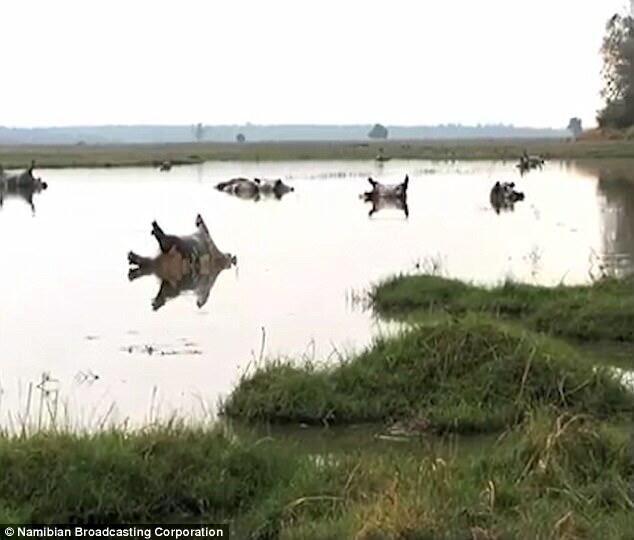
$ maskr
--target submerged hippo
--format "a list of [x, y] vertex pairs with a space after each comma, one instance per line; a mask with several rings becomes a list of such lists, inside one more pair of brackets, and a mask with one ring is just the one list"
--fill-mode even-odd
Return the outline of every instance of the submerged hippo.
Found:
[[195, 223], [197, 229], [194, 234], [187, 236], [166, 235], [156, 222], [152, 222], [152, 234], [158, 242], [161, 251], [156, 257], [143, 257], [129, 251], [128, 262], [135, 267], [129, 270], [129, 277], [131, 281], [145, 275], [153, 274], [161, 280], [161, 285], [158, 293], [152, 303], [153, 309], [157, 310], [164, 305], [166, 301], [177, 296], [186, 291], [191, 290], [195, 291], [198, 307], [205, 305], [217, 277], [221, 271], [237, 263], [236, 257], [228, 253], [224, 253], [219, 250], [212, 239], [202, 217], [198, 214]]
[[271, 180], [264, 180], [257, 178], [253, 180], [245, 178], [235, 178], [226, 182], [222, 182], [216, 185], [216, 189], [239, 197], [245, 199], [258, 201], [262, 197], [274, 197], [279, 200], [287, 193], [294, 191], [295, 189], [283, 183], [281, 179]]
[[501, 210], [514, 210], [514, 205], [516, 202], [524, 200], [524, 194], [515, 190], [515, 185], [513, 182], [509, 183], [504, 183], [496, 182], [490, 193], [490, 202], [495, 211], [499, 214]]
[[34, 195], [48, 188], [47, 183], [42, 181], [40, 177], [34, 177], [33, 172], [36, 164], [33, 160], [30, 167], [21, 173], [7, 174], [0, 164], [0, 207], [2, 206], [5, 198], [16, 197], [23, 199], [29, 204], [34, 214], [35, 208], [33, 201]]
[[387, 185], [377, 182], [371, 178], [367, 178], [373, 189], [362, 194], [362, 198], [367, 202], [372, 202], [372, 208], [369, 213], [370, 216], [382, 209], [387, 208], [396, 208], [405, 212], [407, 218], [409, 214], [407, 203], [407, 192], [409, 181], [408, 174], [402, 183], [393, 185]]

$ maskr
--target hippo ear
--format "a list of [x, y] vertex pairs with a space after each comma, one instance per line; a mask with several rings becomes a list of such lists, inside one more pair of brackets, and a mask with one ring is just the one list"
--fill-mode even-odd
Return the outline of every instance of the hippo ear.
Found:
[[277, 179], [276, 181], [275, 179], [275, 185], [276, 187], [280, 187], [282, 185], [282, 181], [281, 179]]
[[254, 182], [259, 185], [261, 184], [261, 179], [258, 178], [254, 178]]
[[28, 170], [28, 171], [31, 175], [35, 167], [35, 160], [32, 160], [30, 166]]
[[377, 185], [377, 182], [375, 181], [370, 177], [369, 179], [368, 177], [368, 181], [373, 187]]

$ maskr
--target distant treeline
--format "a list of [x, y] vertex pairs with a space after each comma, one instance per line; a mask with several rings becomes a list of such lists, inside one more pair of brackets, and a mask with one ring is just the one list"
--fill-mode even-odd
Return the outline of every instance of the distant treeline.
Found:
[[[196, 141], [215, 142], [236, 141], [240, 134], [246, 142], [271, 141], [314, 141], [365, 140], [374, 125], [236, 125], [208, 126], [199, 124], [170, 126], [154, 125], [90, 126], [27, 128], [10, 128], [0, 126], [0, 144], [118, 144], [141, 143], [180, 143]], [[387, 126], [389, 139], [463, 139], [486, 138], [559, 138], [571, 136], [568, 130], [524, 128], [507, 125], [489, 125], [467, 126], [450, 124], [434, 126]]]

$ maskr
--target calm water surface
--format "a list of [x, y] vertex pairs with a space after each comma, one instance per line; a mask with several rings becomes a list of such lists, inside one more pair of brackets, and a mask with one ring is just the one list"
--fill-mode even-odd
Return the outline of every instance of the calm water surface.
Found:
[[[548, 163], [544, 170], [520, 178], [512, 164], [486, 162], [445, 164], [419, 161], [391, 161], [381, 165], [371, 162], [217, 163], [175, 168], [168, 174], [144, 168], [89, 170], [41, 170], [50, 188], [35, 198], [35, 215], [21, 199], [6, 200], [0, 211], [2, 262], [0, 269], [0, 416], [5, 423], [28, 411], [31, 417], [58, 395], [57, 409], [78, 425], [93, 425], [105, 416], [116, 421], [144, 422], [173, 412], [190, 417], [214, 412], [218, 398], [227, 394], [260, 351], [264, 339], [264, 356], [308, 356], [322, 361], [365, 346], [377, 333], [387, 330], [355, 300], [370, 284], [393, 274], [435, 267], [449, 276], [492, 285], [509, 277], [538, 284], [583, 283], [601, 272], [630, 273], [634, 250], [634, 162]], [[158, 250], [149, 228], [155, 218], [168, 233], [192, 233], [197, 212], [203, 215], [219, 248], [238, 255], [238, 266], [220, 273], [206, 304], [198, 309], [194, 293], [184, 293], [154, 312], [151, 304], [161, 284], [152, 276], [129, 282], [127, 251], [150, 255]], [[236, 176], [282, 178], [296, 189], [281, 200], [244, 201], [216, 191], [215, 183]], [[357, 198], [368, 187], [367, 176], [386, 182], [399, 182], [407, 172], [410, 176], [409, 219], [397, 209], [385, 209], [369, 217], [370, 206]], [[514, 180], [527, 197], [510, 212], [497, 213], [489, 206], [489, 189], [495, 181]], [[44, 372], [53, 379], [41, 385], [49, 395], [36, 388]]]

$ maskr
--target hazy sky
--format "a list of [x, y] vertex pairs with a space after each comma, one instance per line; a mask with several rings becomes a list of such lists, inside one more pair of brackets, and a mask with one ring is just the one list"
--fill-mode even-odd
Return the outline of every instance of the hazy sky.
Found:
[[361, 123], [380, 122], [389, 124], [484, 123], [513, 123], [518, 125], [564, 127], [572, 115], [582, 116], [585, 124], [593, 124], [596, 109], [600, 106], [600, 46], [606, 20], [627, 3], [622, 0], [393, 0], [386, 1], [328, 0], [209, 0], [205, 1], [85, 0], [4, 0], [0, 8], [2, 84], [0, 94], [0, 125], [20, 126], [151, 123]]

